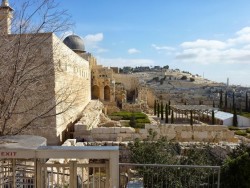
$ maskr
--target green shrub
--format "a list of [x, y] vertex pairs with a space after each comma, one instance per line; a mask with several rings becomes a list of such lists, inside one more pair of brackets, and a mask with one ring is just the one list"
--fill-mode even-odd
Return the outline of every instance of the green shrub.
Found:
[[234, 132], [236, 133], [234, 134], [242, 136], [247, 136], [247, 135], [246, 131], [242, 130], [238, 130]]
[[250, 133], [250, 128], [249, 128], [245, 131], [248, 133]]
[[150, 123], [149, 119], [147, 118], [145, 119], [137, 119], [136, 122], [139, 123]]
[[193, 82], [196, 80], [194, 78], [190, 78], [190, 81]]
[[250, 135], [248, 135], [244, 137], [248, 138], [246, 139], [250, 139]]
[[186, 77], [185, 75], [181, 77], [181, 80], [187, 80], [187, 75]]
[[143, 123], [137, 123], [135, 127], [132, 128], [139, 129], [144, 129], [145, 128], [145, 124]]
[[242, 112], [241, 115], [247, 118], [250, 118], [250, 113], [248, 112]]
[[122, 117], [123, 120], [130, 120], [131, 117], [134, 116], [136, 120], [137, 119], [143, 119], [147, 118], [147, 115], [140, 112], [130, 112], [123, 111], [119, 112], [116, 112], [111, 114], [110, 117], [114, 116], [118, 116]]
[[116, 112], [111, 114], [109, 117], [113, 120], [129, 120], [129, 123], [126, 123], [125, 127], [126, 126], [130, 126], [134, 128], [144, 128], [146, 123], [150, 123], [150, 121], [147, 116], [146, 114], [139, 112], [135, 112], [119, 111], [121, 112]]
[[118, 121], [122, 119], [122, 117], [120, 116], [109, 116], [110, 119], [116, 121]]
[[229, 126], [229, 128], [228, 126], [229, 130], [239, 130], [239, 128], [234, 126]]

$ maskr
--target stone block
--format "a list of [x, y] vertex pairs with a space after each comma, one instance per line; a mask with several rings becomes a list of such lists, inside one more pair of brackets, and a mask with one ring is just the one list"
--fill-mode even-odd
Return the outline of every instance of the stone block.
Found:
[[144, 129], [139, 129], [139, 134], [148, 134], [148, 130]]
[[113, 141], [107, 141], [106, 144], [108, 146], [112, 146], [113, 145]]
[[93, 139], [96, 141], [106, 141], [110, 140], [110, 134], [95, 134], [95, 137], [93, 134]]
[[116, 141], [117, 139], [117, 134], [109, 134], [110, 141]]
[[102, 132], [102, 129], [100, 128], [94, 128], [91, 130], [91, 134], [97, 134]]
[[[193, 133], [189, 131], [182, 131], [180, 135], [181, 138], [186, 139], [192, 139], [192, 137]], [[177, 140], [180, 138], [176, 138]]]
[[146, 124], [145, 127], [145, 129], [158, 129], [158, 125]]
[[131, 127], [126, 127], [125, 129], [126, 133], [135, 133], [135, 129]]
[[102, 133], [105, 134], [109, 134], [113, 132], [112, 128], [108, 128], [104, 127], [102, 129]]
[[74, 126], [74, 128], [75, 132], [88, 130], [88, 126], [81, 123], [76, 123]]
[[194, 135], [195, 140], [197, 138], [202, 140], [203, 139], [207, 139], [208, 138], [208, 134], [207, 131], [199, 132], [201, 131], [196, 131], [195, 130]]
[[121, 128], [119, 127], [114, 127], [114, 133], [120, 133]]
[[140, 134], [137, 133], [133, 134], [133, 140], [138, 139], [142, 139], [142, 135], [144, 134]]
[[[204, 129], [206, 129], [206, 126], [201, 126], [200, 124], [199, 126], [193, 126], [193, 129], [194, 131], [199, 131], [200, 132], [203, 131]], [[190, 126], [190, 127], [192, 127]], [[191, 129], [192, 129], [192, 128]]]
[[117, 135], [117, 136], [122, 138], [123, 141], [129, 141], [133, 140], [133, 139], [132, 135], [134, 134], [126, 133], [121, 133]]

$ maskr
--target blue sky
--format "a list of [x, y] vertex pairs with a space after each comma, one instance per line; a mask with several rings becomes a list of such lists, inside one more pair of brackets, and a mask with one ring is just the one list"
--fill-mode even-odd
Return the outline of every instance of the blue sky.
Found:
[[61, 4], [60, 8], [67, 9], [72, 18], [74, 26], [67, 34], [73, 33], [79, 35], [84, 39], [86, 50], [98, 58], [98, 64], [102, 64], [106, 66], [153, 66], [158, 65], [162, 66], [167, 65], [174, 69], [176, 68], [196, 74], [202, 75], [206, 78], [220, 82], [226, 82], [228, 76], [231, 84], [250, 85], [249, 79], [250, 69], [250, 0], [141, 0], [55, 0]]

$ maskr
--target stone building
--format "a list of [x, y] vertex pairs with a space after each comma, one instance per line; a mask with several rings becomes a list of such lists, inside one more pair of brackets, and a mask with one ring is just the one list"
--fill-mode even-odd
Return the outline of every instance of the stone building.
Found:
[[115, 102], [115, 81], [113, 77], [113, 70], [107, 67], [104, 67], [100, 65], [97, 65], [92, 67], [91, 73], [92, 88], [91, 86], [92, 94], [92, 99], [98, 99], [104, 102]]
[[15, 134], [29, 134], [42, 136], [48, 138], [48, 144], [60, 144], [65, 138], [66, 132], [70, 130], [71, 125], [80, 117], [82, 112], [91, 99], [91, 76], [90, 67], [96, 63], [95, 58], [85, 52], [83, 41], [77, 36], [70, 36], [65, 39], [64, 43], [53, 33], [10, 34], [10, 28], [13, 9], [9, 5], [7, 0], [3, 0], [0, 9], [0, 34], [1, 32], [0, 45], [1, 50], [0, 57], [0, 91], [1, 89], [0, 99], [1, 103], [0, 108], [0, 127], [2, 135]]

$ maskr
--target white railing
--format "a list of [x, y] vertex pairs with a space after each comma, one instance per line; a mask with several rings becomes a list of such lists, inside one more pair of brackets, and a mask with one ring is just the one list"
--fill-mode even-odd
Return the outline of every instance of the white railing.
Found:
[[43, 146], [36, 149], [25, 150], [21, 149], [0, 149], [4, 154], [0, 156], [0, 188], [57, 188], [59, 187], [66, 188], [118, 188], [119, 184], [119, 148], [115, 146], [99, 146], [95, 147], [85, 146]]
[[220, 166], [209, 166], [187, 165], [175, 165], [153, 164], [142, 164], [124, 163], [120, 163], [120, 188], [125, 188], [134, 187], [141, 188], [145, 187], [160, 188], [193, 187], [206, 188], [220, 188]]

